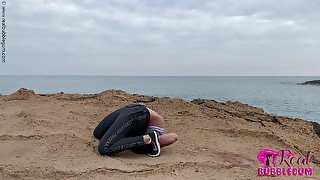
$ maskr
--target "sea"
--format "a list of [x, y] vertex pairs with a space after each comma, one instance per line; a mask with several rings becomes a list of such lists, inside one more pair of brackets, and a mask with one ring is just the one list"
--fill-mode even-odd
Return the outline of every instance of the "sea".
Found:
[[300, 85], [296, 84], [306, 81], [320, 79], [320, 77], [300, 77], [286, 76], [282, 77], [270, 76], [265, 77], [245, 76], [238, 76], [234, 77], [230, 76], [108, 76], [66, 75], [0, 75], [0, 94], [4, 95], [8, 95], [15, 92], [22, 87], [34, 90], [37, 93], [77, 93], [86, 94], [97, 93], [111, 89], [119, 89], [131, 93], [163, 97], [167, 97], [180, 98], [189, 101], [198, 98], [202, 98], [224, 102], [230, 100], [248, 104], [254, 106], [263, 108], [267, 113], [295, 118], [299, 118], [320, 123], [320, 86], [308, 85]]

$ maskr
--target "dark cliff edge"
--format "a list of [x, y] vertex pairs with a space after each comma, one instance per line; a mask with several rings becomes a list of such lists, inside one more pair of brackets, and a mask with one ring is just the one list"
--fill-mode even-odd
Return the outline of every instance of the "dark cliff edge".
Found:
[[297, 84], [299, 85], [316, 85], [320, 86], [320, 80], [310, 80], [312, 81], [307, 81], [300, 83]]

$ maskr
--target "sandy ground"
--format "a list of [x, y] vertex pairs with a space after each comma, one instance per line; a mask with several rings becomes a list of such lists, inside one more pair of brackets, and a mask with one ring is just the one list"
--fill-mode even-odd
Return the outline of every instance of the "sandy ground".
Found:
[[[39, 95], [29, 91], [21, 90], [9, 96], [0, 96], [0, 179], [144, 179], [262, 179], [288, 179], [284, 177], [257, 177], [256, 169], [261, 166], [255, 157], [260, 148], [289, 149], [298, 154], [305, 154], [307, 150], [312, 150], [314, 154], [310, 166], [314, 168], [315, 174], [305, 179], [320, 179], [320, 134], [316, 135], [316, 126], [307, 121], [266, 114], [262, 109], [235, 102], [220, 103], [207, 100], [196, 100], [189, 102], [178, 99], [152, 97], [140, 95], [134, 95], [121, 91], [112, 90], [92, 95], [65, 94]], [[92, 131], [101, 119], [114, 110], [130, 103], [143, 102], [163, 116], [166, 122], [166, 132], [176, 132], [179, 136], [179, 140], [173, 145], [162, 149], [161, 157], [152, 158], [145, 155], [137, 155], [128, 150], [113, 157], [104, 157], [99, 155], [97, 151], [98, 141], [93, 138]], [[301, 179], [301, 177], [292, 177], [291, 179]]]

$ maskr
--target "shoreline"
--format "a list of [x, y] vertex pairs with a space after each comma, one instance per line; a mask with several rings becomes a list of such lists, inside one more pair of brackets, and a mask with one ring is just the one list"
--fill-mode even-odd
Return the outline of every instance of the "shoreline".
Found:
[[58, 93], [62, 91], [68, 93], [79, 93], [90, 94], [99, 93], [107, 89], [119, 89], [127, 91], [129, 93], [136, 93], [153, 96], [165, 96], [181, 98], [190, 101], [196, 98], [201, 98], [212, 99], [224, 102], [228, 100], [237, 101], [264, 108], [266, 112], [278, 115], [309, 120], [320, 123], [320, 113], [317, 107], [320, 106], [320, 101], [314, 98], [317, 94], [317, 87], [311, 86], [299, 86], [297, 83], [313, 79], [319, 79], [319, 77], [259, 77], [255, 76], [251, 77], [228, 77], [222, 76], [218, 77], [214, 76], [199, 77], [195, 76], [181, 77], [139, 77], [82, 76], [71, 76], [61, 77], [55, 76], [49, 77], [45, 76], [27, 77], [22, 76], [4, 77], [0, 77], [1, 83], [4, 87], [0, 93], [5, 95], [9, 95], [15, 92], [21, 87], [26, 87], [32, 89], [37, 93]]
[[[266, 112], [263, 107], [260, 107], [256, 106], [246, 103], [236, 100], [235, 101], [231, 100], [220, 101], [212, 99], [198, 98], [193, 99], [189, 100], [190, 99], [185, 99], [177, 97], [162, 96], [144, 95], [142, 96], [148, 96], [158, 98], [166, 98], [179, 99], [187, 102], [191, 102], [199, 99], [203, 100], [212, 101], [223, 104], [235, 102], [246, 105], [256, 108], [261, 108], [263, 111], [264, 112], [272, 116], [275, 116], [287, 118], [294, 120], [300, 120], [307, 121], [313, 123], [315, 123], [315, 126], [320, 129], [320, 123], [316, 121], [312, 120], [309, 120], [297, 117], [292, 117], [284, 115], [279, 114], [275, 114], [271, 112]], [[33, 93], [37, 94], [40, 96], [47, 96], [59, 94], [72, 95], [89, 96], [89, 97], [93, 96], [97, 96], [97, 95], [106, 91], [121, 91], [127, 93], [126, 91], [119, 89], [109, 89], [96, 93], [66, 93], [62, 91], [61, 92], [53, 93], [36, 93], [32, 90], [29, 91], [33, 91]], [[9, 96], [15, 93], [16, 93], [15, 91], [14, 93], [8, 94], [1, 94], [0, 92], [0, 96]], [[140, 95], [142, 94], [133, 93], [128, 93], [130, 94], [136, 95]], [[24, 89], [28, 90], [25, 88], [20, 88], [17, 92], [20, 91], [22, 89]]]
[[[256, 160], [256, 155], [261, 148], [288, 149], [297, 154], [304, 154], [309, 150], [314, 151], [310, 166], [314, 169], [315, 177], [320, 173], [320, 124], [301, 119], [296, 119], [268, 114], [262, 109], [235, 101], [220, 102], [204, 99], [195, 99], [189, 102], [178, 98], [147, 96], [136, 94], [130, 94], [120, 90], [109, 90], [94, 94], [36, 94], [31, 90], [21, 89], [15, 93], [0, 96], [0, 178], [8, 179], [23, 178], [75, 178], [79, 179], [96, 178], [109, 178], [113, 179], [131, 177], [138, 179], [155, 179], [172, 178], [176, 179], [195, 178], [207, 179], [212, 178], [246, 178], [253, 179], [257, 178], [256, 169], [262, 165]], [[166, 124], [166, 132], [177, 132], [180, 141], [171, 146], [164, 148], [160, 157], [156, 159], [126, 151], [114, 157], [102, 157], [97, 152], [98, 141], [92, 137], [92, 130], [103, 117], [114, 110], [127, 104], [143, 102], [164, 117]]]

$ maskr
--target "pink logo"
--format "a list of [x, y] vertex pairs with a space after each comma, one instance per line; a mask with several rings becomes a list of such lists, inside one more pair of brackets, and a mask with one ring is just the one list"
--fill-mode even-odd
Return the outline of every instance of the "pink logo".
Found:
[[[266, 176], [295, 175], [301, 175], [299, 176], [308, 175], [312, 175], [313, 172], [311, 167], [304, 167], [306, 166], [310, 163], [312, 155], [312, 152], [310, 151], [307, 152], [306, 156], [298, 156], [292, 152], [293, 151], [282, 149], [284, 150], [277, 151], [270, 149], [261, 149], [257, 154], [257, 158], [262, 165], [263, 167], [258, 168], [258, 175], [261, 176]], [[298, 166], [304, 166], [300, 168], [295, 168]], [[284, 167], [279, 167], [281, 166], [286, 166]]]

